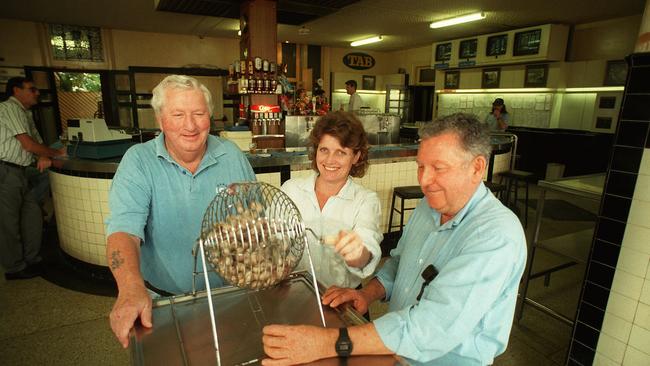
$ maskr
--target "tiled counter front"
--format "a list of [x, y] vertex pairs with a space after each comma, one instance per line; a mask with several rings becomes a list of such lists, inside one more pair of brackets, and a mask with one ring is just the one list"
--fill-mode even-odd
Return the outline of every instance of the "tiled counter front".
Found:
[[[108, 195], [112, 179], [81, 177], [50, 171], [49, 175], [55, 212], [60, 246], [65, 253], [83, 262], [107, 267], [106, 254], [106, 241], [104, 224], [110, 213], [108, 203]], [[280, 173], [265, 173], [257, 175], [257, 179], [276, 186], [280, 186]]]
[[50, 171], [49, 175], [56, 218], [60, 246], [63, 251], [69, 255], [84, 262], [103, 266], [107, 266], [104, 223], [109, 214], [108, 195], [111, 179], [90, 178], [68, 175], [56, 172]]

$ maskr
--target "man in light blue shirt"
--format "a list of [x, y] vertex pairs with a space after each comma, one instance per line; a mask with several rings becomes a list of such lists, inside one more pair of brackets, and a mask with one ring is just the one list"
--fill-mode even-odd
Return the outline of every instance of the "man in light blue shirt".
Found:
[[[211, 95], [207, 88], [191, 77], [172, 75], [165, 78], [153, 91], [152, 105], [162, 132], [156, 139], [133, 147], [125, 154], [113, 179], [109, 197], [111, 216], [107, 222], [107, 260], [118, 285], [118, 297], [110, 315], [111, 327], [123, 347], [128, 347], [128, 333], [138, 316], [145, 327], [151, 327], [151, 298], [145, 285], [145, 281], [153, 288], [172, 294], [189, 293], [192, 289], [192, 275], [194, 267], [193, 247], [199, 235], [204, 212], [214, 197], [219, 186], [234, 182], [255, 180], [255, 176], [245, 156], [233, 143], [209, 135], [210, 117], [212, 110]], [[211, 272], [210, 287], [223, 286], [223, 280]], [[198, 289], [205, 288], [202, 275], [197, 280]]]
[[410, 219], [396, 249], [374, 279], [361, 290], [331, 288], [323, 295], [323, 303], [333, 307], [349, 302], [360, 312], [365, 312], [370, 302], [381, 299], [390, 301], [388, 313], [368, 324], [347, 328], [347, 335], [339, 330], [306, 326], [273, 325], [264, 328], [265, 353], [272, 358], [265, 360], [264, 365], [280, 365], [300, 363], [328, 357], [368, 354], [395, 354], [405, 357], [415, 364], [456, 365], [487, 365], [506, 349], [512, 324], [519, 282], [525, 266], [527, 253], [524, 232], [516, 216], [495, 198], [482, 182], [490, 151], [489, 131], [474, 115], [456, 114], [436, 120], [420, 130], [421, 142], [417, 157], [419, 182], [424, 195]]

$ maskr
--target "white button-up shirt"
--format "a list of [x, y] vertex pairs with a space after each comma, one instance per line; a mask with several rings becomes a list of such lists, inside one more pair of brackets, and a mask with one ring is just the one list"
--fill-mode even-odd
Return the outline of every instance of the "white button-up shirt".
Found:
[[[381, 257], [381, 250], [379, 244], [383, 237], [379, 225], [381, 221], [380, 201], [376, 193], [365, 188], [354, 182], [350, 177], [337, 195], [330, 197], [321, 211], [315, 192], [315, 181], [317, 176], [314, 171], [309, 177], [295, 178], [284, 183], [282, 189], [295, 203], [299, 210], [306, 227], [311, 229], [317, 237], [309, 233], [307, 234], [309, 246], [318, 281], [327, 287], [334, 285], [345, 287], [355, 288], [360, 284], [362, 279], [372, 275]], [[321, 244], [319, 240], [322, 236], [333, 235], [341, 230], [353, 230], [359, 235], [367, 249], [372, 253], [372, 260], [363, 268], [356, 268], [348, 266], [340, 255], [335, 252], [332, 246]], [[309, 264], [306, 249], [298, 266], [299, 270], [309, 270]]]

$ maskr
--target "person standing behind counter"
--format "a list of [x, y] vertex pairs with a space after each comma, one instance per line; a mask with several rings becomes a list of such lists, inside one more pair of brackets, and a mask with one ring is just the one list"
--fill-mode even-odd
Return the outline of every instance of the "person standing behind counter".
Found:
[[36, 167], [42, 172], [51, 166], [53, 157], [66, 155], [65, 148], [53, 149], [46, 146], [35, 126], [30, 108], [38, 104], [39, 92], [32, 80], [22, 77], [14, 77], [7, 81], [6, 92], [10, 99], [0, 103], [0, 218], [0, 263], [5, 270], [5, 279], [10, 280], [34, 278], [40, 274], [40, 258], [39, 254], [42, 238], [42, 213], [37, 194], [27, 181], [26, 168], [37, 158]]
[[524, 270], [527, 252], [523, 228], [517, 217], [497, 199], [482, 182], [490, 151], [490, 137], [486, 127], [472, 115], [456, 114], [438, 119], [420, 130], [421, 141], [417, 156], [418, 180], [425, 197], [419, 202], [391, 256], [373, 279], [361, 290], [332, 287], [323, 295], [323, 304], [333, 307], [349, 303], [359, 312], [364, 313], [372, 301], [383, 299], [390, 302], [388, 313], [368, 324], [339, 329], [310, 326], [269, 325], [263, 328], [264, 350], [270, 358], [263, 360], [262, 365], [285, 365], [311, 362], [318, 359], [339, 356], [383, 354], [395, 354], [426, 364], [459, 365], [488, 365], [506, 349], [513, 320], [519, 282]]
[[485, 120], [485, 123], [488, 124], [490, 131], [504, 131], [507, 129], [509, 121], [509, 114], [507, 111], [506, 106], [502, 98], [496, 98], [493, 103], [492, 107], [492, 111], [488, 114]]
[[[192, 291], [193, 256], [192, 249], [199, 234], [204, 212], [214, 197], [218, 186], [240, 181], [254, 181], [255, 175], [245, 156], [232, 142], [209, 135], [212, 101], [210, 91], [195, 79], [187, 76], [169, 75], [154, 88], [151, 103], [162, 132], [156, 139], [130, 148], [124, 156], [113, 179], [109, 195], [110, 217], [107, 221], [107, 259], [118, 286], [118, 296], [110, 315], [111, 328], [123, 347], [128, 347], [128, 334], [138, 316], [143, 326], [152, 327], [152, 301], [148, 288], [159, 294], [180, 294]], [[216, 287], [223, 285], [223, 280], [210, 270], [210, 284]], [[201, 277], [197, 282], [197, 287], [205, 287]]]
[[350, 97], [347, 110], [349, 112], [354, 112], [359, 110], [362, 106], [362, 100], [357, 91], [357, 82], [354, 80], [348, 80], [345, 84], [345, 88], [347, 93]]
[[[368, 140], [362, 124], [354, 115], [344, 112], [332, 112], [320, 118], [310, 133], [309, 148], [313, 171], [309, 176], [290, 179], [280, 188], [296, 203], [307, 228], [311, 229], [325, 241], [321, 244], [311, 236], [309, 242], [310, 250], [319, 282], [326, 286], [357, 287], [362, 279], [371, 275], [379, 262], [381, 255], [380, 242], [383, 236], [379, 227], [381, 220], [380, 202], [377, 194], [354, 182], [351, 177], [363, 177], [368, 167]], [[308, 257], [304, 254], [298, 266], [299, 269], [308, 269]]]

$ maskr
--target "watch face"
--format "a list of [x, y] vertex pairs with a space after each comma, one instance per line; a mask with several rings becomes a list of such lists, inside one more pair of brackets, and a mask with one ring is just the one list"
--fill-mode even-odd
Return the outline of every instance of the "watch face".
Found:
[[339, 357], [349, 357], [352, 352], [352, 343], [347, 332], [347, 328], [340, 328], [339, 333], [340, 331], [335, 347], [336, 352]]

